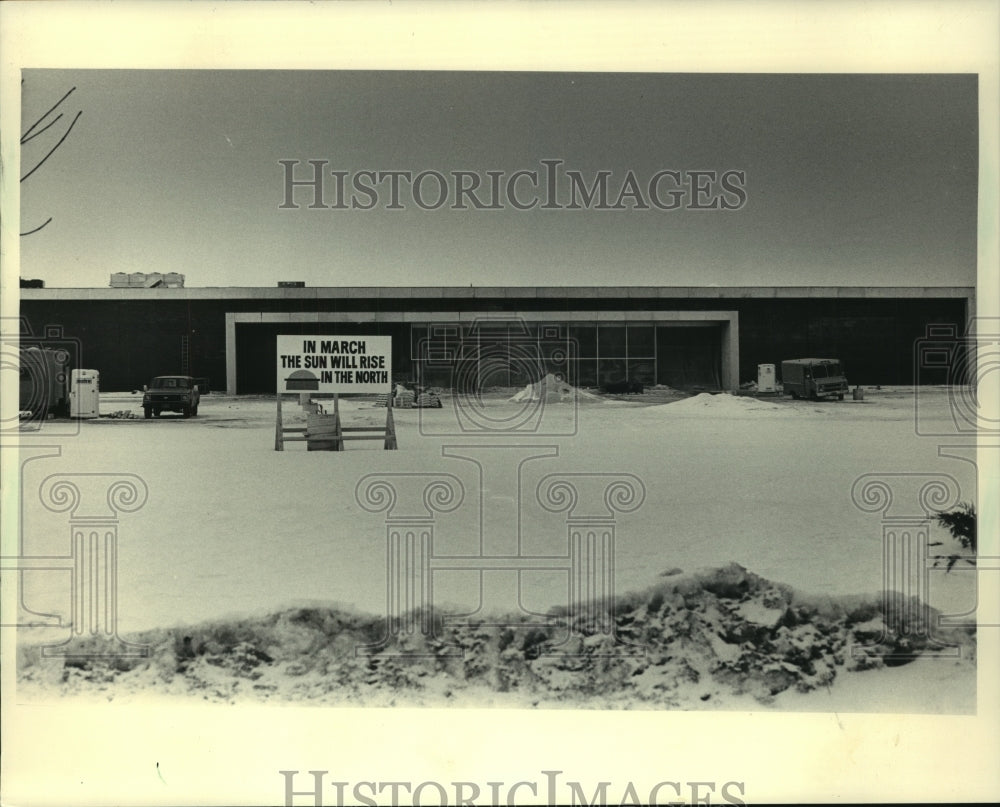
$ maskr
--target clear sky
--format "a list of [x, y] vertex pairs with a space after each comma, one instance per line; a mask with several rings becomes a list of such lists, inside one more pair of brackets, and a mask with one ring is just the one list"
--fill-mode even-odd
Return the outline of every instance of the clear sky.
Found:
[[[274, 286], [278, 280], [301, 280], [310, 285], [974, 285], [976, 276], [977, 83], [973, 75], [754, 75], [577, 73], [59, 70], [24, 71], [22, 131], [71, 87], [77, 88], [63, 105], [64, 119], [23, 147], [22, 174], [43, 156], [76, 110], [84, 112], [66, 142], [22, 187], [22, 231], [53, 219], [44, 229], [21, 239], [21, 276], [44, 279], [47, 286], [107, 286], [112, 272], [182, 272], [188, 286]], [[284, 199], [283, 160], [301, 160], [297, 176], [310, 174], [307, 160], [327, 160], [327, 170], [476, 172], [544, 171], [540, 160], [555, 159], [592, 182], [599, 171], [609, 171], [613, 199], [631, 170], [644, 190], [657, 171], [744, 171], [745, 204], [736, 210], [590, 210], [465, 210], [419, 208], [404, 193], [405, 210], [388, 210], [388, 184], [378, 185], [379, 202], [373, 210], [307, 209], [311, 192], [296, 191], [300, 209], [280, 209]], [[336, 202], [332, 177], [326, 184], [326, 202]], [[435, 181], [422, 186], [432, 201], [438, 194]]]

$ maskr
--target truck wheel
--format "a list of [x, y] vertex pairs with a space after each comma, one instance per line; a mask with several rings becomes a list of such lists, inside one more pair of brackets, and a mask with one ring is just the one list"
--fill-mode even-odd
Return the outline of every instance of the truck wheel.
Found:
[[143, 412], [144, 410], [144, 415], [145, 419], [151, 419], [152, 415], [152, 411], [151, 407], [144, 407]]
[[158, 416], [159, 418], [161, 413], [159, 409], [154, 409], [153, 412], [154, 416], [158, 418]]
[[191, 412], [191, 416], [197, 416], [198, 414], [198, 406], [196, 405], [192, 408]]
[[837, 395], [838, 402], [839, 401], [843, 401], [845, 396], [844, 395], [843, 393]]
[[798, 393], [792, 390], [791, 395], [794, 400], [798, 400], [800, 397]]
[[191, 408], [187, 406], [185, 406], [182, 411], [182, 414], [185, 419], [190, 418], [192, 413]]

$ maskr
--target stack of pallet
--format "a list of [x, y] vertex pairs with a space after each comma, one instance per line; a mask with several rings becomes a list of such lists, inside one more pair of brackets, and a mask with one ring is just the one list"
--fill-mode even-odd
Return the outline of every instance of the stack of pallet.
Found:
[[[413, 408], [416, 397], [414, 392], [404, 387], [398, 387], [393, 402], [393, 408]], [[376, 397], [375, 406], [380, 407], [386, 407], [388, 403], [389, 393], [381, 393]]]
[[418, 408], [442, 408], [442, 403], [440, 398], [429, 393], [421, 393], [412, 404], [414, 406]]

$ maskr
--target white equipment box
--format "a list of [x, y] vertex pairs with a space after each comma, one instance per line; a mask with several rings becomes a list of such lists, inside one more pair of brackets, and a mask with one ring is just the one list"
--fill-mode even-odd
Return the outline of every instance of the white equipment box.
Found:
[[99, 418], [99, 371], [86, 369], [73, 369], [71, 373], [70, 404], [70, 415], [74, 418]]
[[775, 364], [758, 364], [758, 373], [757, 392], [776, 392], [775, 368]]

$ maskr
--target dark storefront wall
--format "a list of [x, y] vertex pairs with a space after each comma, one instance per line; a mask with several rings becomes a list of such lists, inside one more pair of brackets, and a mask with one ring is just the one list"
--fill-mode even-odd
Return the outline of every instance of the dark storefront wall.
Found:
[[657, 382], [678, 389], [702, 388], [717, 389], [721, 387], [721, 334], [719, 328], [691, 327], [657, 328]]
[[60, 327], [65, 337], [79, 345], [79, 361], [74, 367], [100, 371], [100, 388], [106, 391], [126, 391], [139, 389], [156, 375], [183, 374], [209, 378], [210, 389], [219, 389], [225, 386], [225, 345], [224, 314], [215, 312], [200, 301], [144, 301], [22, 301], [21, 312], [33, 334], [43, 334], [48, 326]]
[[[949, 326], [958, 334], [964, 333], [966, 318], [965, 299], [772, 299], [752, 298], [696, 299], [655, 300], [661, 311], [736, 309], [739, 316], [739, 381], [756, 379], [758, 364], [812, 356], [841, 358], [851, 384], [953, 383], [947, 367], [926, 367], [914, 371], [914, 350], [931, 325]], [[226, 388], [225, 315], [231, 311], [302, 311], [347, 310], [347, 300], [162, 300], [22, 299], [21, 311], [35, 334], [42, 334], [47, 325], [62, 326], [65, 337], [80, 341], [81, 366], [101, 372], [101, 388], [110, 391], [138, 389], [154, 375], [181, 372], [184, 365], [184, 344], [187, 339], [187, 370], [191, 375], [207, 377], [213, 391]], [[650, 376], [651, 358], [631, 351], [626, 356], [598, 353], [587, 345], [591, 337], [579, 330], [574, 335], [581, 347], [580, 384], [597, 384], [601, 374], [611, 379], [625, 373], [642, 380]], [[698, 368], [706, 366], [695, 345], [689, 345], [683, 359], [665, 351], [657, 334], [655, 373], [661, 384], [713, 386], [714, 377], [697, 379]], [[250, 357], [255, 353], [273, 358], [273, 342], [263, 331], [253, 351], [238, 350], [239, 374], [253, 380], [254, 391], [273, 391], [273, 363], [260, 365]], [[436, 310], [468, 310], [469, 300], [356, 300], [348, 301], [359, 310]], [[614, 300], [542, 300], [538, 306], [569, 311], [599, 308], [623, 310], [649, 308], [652, 301], [640, 297]], [[393, 362], [398, 371], [411, 372], [409, 352], [404, 347]], [[408, 345], [406, 326], [396, 325], [394, 344]], [[677, 337], [698, 339], [695, 328]], [[532, 307], [527, 300], [517, 300], [518, 307], [528, 311]], [[632, 335], [641, 342], [647, 337], [636, 330]], [[612, 344], [616, 334], [608, 332]]]
[[965, 378], [950, 378], [947, 368], [933, 367], [915, 368], [915, 354], [929, 327], [943, 326], [958, 334], [964, 333], [966, 322], [966, 301], [962, 299], [915, 299], [893, 300], [818, 299], [814, 300], [771, 300], [733, 301], [740, 312], [740, 382], [756, 380], [759, 363], [776, 364], [779, 379], [782, 360], [813, 357], [841, 359], [850, 384], [887, 385], [965, 383]]

